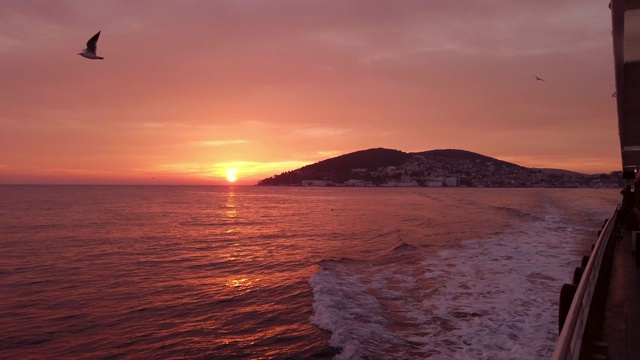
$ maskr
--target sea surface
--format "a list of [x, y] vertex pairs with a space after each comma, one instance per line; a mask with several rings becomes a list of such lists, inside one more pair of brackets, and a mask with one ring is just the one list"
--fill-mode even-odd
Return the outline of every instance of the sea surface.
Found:
[[0, 186], [0, 359], [438, 359], [549, 359], [557, 338], [558, 293], [597, 238], [597, 232], [620, 200], [619, 190], [555, 189], [220, 187], [161, 186]]

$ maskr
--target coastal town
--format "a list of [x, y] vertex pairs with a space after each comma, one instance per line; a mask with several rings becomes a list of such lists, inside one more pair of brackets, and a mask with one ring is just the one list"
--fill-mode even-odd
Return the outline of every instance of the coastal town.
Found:
[[[397, 151], [384, 149], [371, 149], [360, 152], [345, 155], [341, 162], [340, 157], [328, 160], [291, 171], [260, 181], [258, 185], [312, 186], [321, 187], [331, 186], [358, 187], [494, 187], [517, 188], [539, 187], [548, 188], [620, 188], [622, 184], [622, 172], [590, 175], [563, 170], [529, 168], [470, 152], [459, 150], [439, 150], [420, 153], [380, 153], [384, 151]], [[362, 164], [362, 159], [368, 159], [367, 155], [375, 156], [380, 154], [387, 155], [381, 163], [390, 162], [395, 164], [381, 164], [377, 166], [369, 159], [366, 167], [346, 166]], [[388, 162], [388, 155], [394, 155]]]

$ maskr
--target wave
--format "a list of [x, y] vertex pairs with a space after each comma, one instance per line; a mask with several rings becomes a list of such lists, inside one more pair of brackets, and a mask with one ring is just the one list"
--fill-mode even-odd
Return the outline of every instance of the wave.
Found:
[[526, 221], [544, 221], [545, 217], [531, 212], [526, 210], [513, 207], [503, 206], [494, 206], [493, 208], [508, 215], [509, 216], [514, 217], [519, 220]]
[[414, 245], [403, 242], [401, 242], [401, 243], [393, 248], [389, 251], [391, 253], [396, 252], [413, 251], [419, 249], [419, 247]]
[[252, 227], [256, 227], [261, 226], [267, 224], [261, 221], [252, 221], [242, 220], [235, 218], [226, 218], [216, 221], [205, 221], [189, 220], [179, 221], [178, 225], [185, 227], [200, 227], [204, 228], [209, 227], [225, 227], [231, 225], [235, 226]]

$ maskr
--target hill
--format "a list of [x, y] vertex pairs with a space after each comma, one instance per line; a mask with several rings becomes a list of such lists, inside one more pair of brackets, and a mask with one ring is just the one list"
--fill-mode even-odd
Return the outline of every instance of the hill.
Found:
[[362, 150], [321, 161], [315, 164], [305, 166], [299, 169], [300, 171], [317, 172], [327, 172], [332, 173], [349, 172], [355, 168], [362, 168], [372, 170], [380, 167], [395, 166], [399, 166], [409, 159], [411, 155], [398, 150], [394, 150], [381, 148]]
[[558, 169], [543, 169], [529, 168], [469, 151], [454, 149], [442, 149], [411, 153], [406, 153], [398, 150], [377, 148], [355, 152], [328, 159], [258, 181], [258, 185], [319, 186], [456, 186], [479, 187], [622, 187], [621, 173], [589, 175]]
[[491, 163], [498, 164], [505, 167], [519, 168], [523, 168], [522, 166], [497, 159], [469, 151], [453, 149], [447, 149], [443, 150], [432, 150], [413, 154], [417, 155], [421, 155], [426, 157], [446, 159], [453, 160], [470, 161], [481, 164], [486, 164]]

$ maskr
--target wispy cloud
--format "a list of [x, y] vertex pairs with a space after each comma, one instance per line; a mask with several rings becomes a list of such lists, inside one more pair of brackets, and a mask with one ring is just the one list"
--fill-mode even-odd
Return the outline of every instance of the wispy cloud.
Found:
[[256, 130], [254, 129], [264, 129], [280, 127], [280, 125], [264, 121], [254, 120], [245, 120], [240, 122], [239, 121], [239, 125], [243, 128]]
[[218, 163], [213, 165], [213, 169], [218, 169], [222, 171], [231, 168], [236, 168], [245, 174], [255, 174], [276, 171], [287, 171], [308, 165], [311, 162], [292, 160], [290, 161], [262, 162], [241, 161]]
[[17, 39], [13, 37], [9, 37], [5, 35], [0, 35], [0, 53], [8, 53], [13, 52], [19, 50], [19, 48], [25, 46], [24, 42]]
[[223, 162], [211, 164], [195, 163], [184, 163], [162, 164], [156, 166], [152, 169], [155, 171], [178, 174], [182, 174], [201, 177], [218, 177], [222, 178], [226, 177], [227, 170], [232, 169], [237, 169], [236, 174], [241, 181], [244, 178], [254, 179], [260, 177], [267, 177], [287, 171], [302, 167], [311, 163], [307, 161], [294, 161], [266, 162], [239, 161], [231, 162]]
[[304, 127], [294, 130], [294, 133], [297, 134], [310, 137], [331, 137], [341, 135], [346, 133], [350, 130], [348, 129], [332, 127], [308, 126], [310, 127]]
[[169, 124], [161, 122], [145, 121], [141, 122], [131, 123], [122, 123], [121, 125], [124, 127], [133, 128], [152, 129], [167, 128]]
[[249, 141], [239, 139], [237, 140], [213, 140], [195, 141], [190, 143], [197, 146], [215, 147], [237, 144], [249, 143], [247, 142]]

